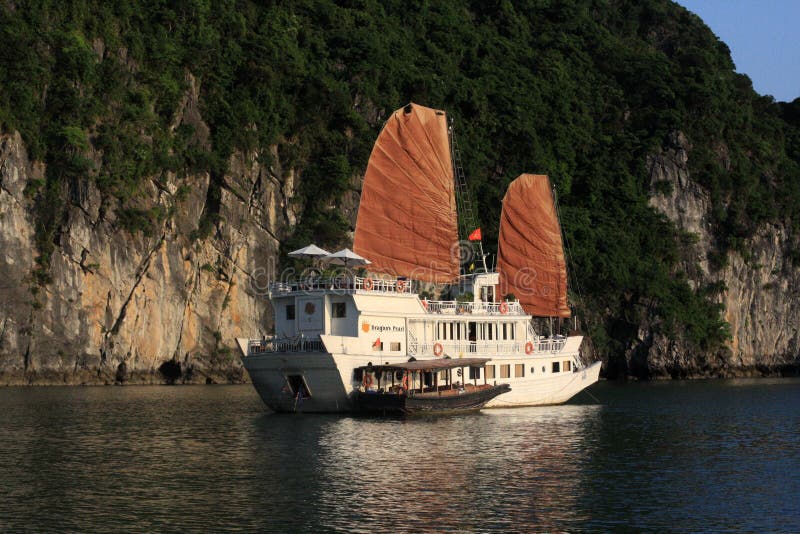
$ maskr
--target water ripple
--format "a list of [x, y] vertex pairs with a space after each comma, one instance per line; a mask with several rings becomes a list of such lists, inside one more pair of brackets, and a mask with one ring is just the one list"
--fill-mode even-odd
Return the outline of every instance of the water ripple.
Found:
[[0, 390], [0, 530], [65, 531], [246, 531], [436, 532], [649, 530], [654, 531], [800, 531], [800, 477], [800, 380], [615, 385], [599, 383], [592, 391], [603, 403], [488, 411], [477, 414], [437, 418], [388, 419], [326, 416], [284, 416], [266, 413], [250, 387], [7, 388]]

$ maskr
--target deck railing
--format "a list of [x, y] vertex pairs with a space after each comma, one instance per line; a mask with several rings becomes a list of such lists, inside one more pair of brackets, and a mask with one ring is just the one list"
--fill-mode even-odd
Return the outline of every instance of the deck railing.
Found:
[[519, 302], [514, 301], [498, 302], [469, 302], [447, 301], [423, 301], [423, 304], [429, 313], [442, 314], [455, 314], [459, 315], [463, 314], [486, 315], [526, 315]]
[[325, 350], [323, 343], [319, 338], [309, 338], [295, 337], [293, 338], [271, 338], [255, 339], [249, 340], [248, 347], [248, 355], [253, 354], [281, 352], [321, 352]]
[[566, 343], [566, 338], [546, 338], [531, 341], [533, 350], [528, 355], [526, 349], [527, 341], [484, 341], [472, 342], [463, 340], [455, 341], [446, 341], [431, 343], [418, 343], [413, 341], [409, 342], [409, 354], [417, 356], [427, 356], [442, 357], [446, 356], [455, 357], [465, 356], [471, 354], [510, 354], [519, 353], [531, 356], [559, 353]]
[[358, 291], [389, 293], [412, 293], [416, 286], [413, 281], [404, 279], [384, 279], [365, 277], [352, 277], [343, 275], [330, 278], [311, 278], [299, 280], [272, 282], [269, 287], [270, 291], [274, 293], [284, 293], [318, 291], [336, 291], [344, 293], [350, 293]]

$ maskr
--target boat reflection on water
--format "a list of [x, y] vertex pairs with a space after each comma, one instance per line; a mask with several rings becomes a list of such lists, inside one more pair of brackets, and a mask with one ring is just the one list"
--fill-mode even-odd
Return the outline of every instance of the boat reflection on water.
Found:
[[297, 523], [286, 527], [306, 529], [321, 526], [333, 529], [374, 531], [378, 529], [423, 530], [471, 530], [487, 528], [523, 530], [557, 528], [585, 519], [575, 505], [592, 448], [586, 429], [593, 428], [602, 406], [561, 406], [488, 411], [477, 414], [416, 419], [384, 418], [279, 417], [280, 425], [298, 426], [295, 432], [275, 432], [276, 416], [264, 417], [264, 439], [271, 442], [269, 455], [258, 454], [254, 461], [263, 463], [259, 469], [273, 479], [287, 479], [286, 492], [301, 491], [314, 506], [298, 510]]

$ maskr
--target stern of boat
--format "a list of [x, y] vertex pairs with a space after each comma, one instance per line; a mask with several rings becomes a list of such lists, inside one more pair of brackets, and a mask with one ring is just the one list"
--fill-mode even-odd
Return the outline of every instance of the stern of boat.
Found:
[[237, 344], [242, 354], [242, 362], [250, 377], [254, 387], [265, 404], [273, 411], [285, 413], [335, 413], [352, 411], [352, 402], [346, 391], [340, 371], [332, 355], [324, 350], [324, 346], [302, 344], [291, 346], [270, 346], [260, 340], [237, 339]]

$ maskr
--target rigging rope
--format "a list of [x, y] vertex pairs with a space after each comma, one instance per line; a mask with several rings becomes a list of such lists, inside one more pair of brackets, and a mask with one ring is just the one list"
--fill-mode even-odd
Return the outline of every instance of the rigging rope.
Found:
[[567, 260], [567, 270], [569, 282], [575, 289], [575, 291], [582, 303], [584, 302], [583, 294], [579, 279], [574, 272], [574, 268], [569, 268], [570, 265], [575, 266], [574, 258], [562, 224], [561, 225], [560, 205], [559, 207], [557, 192], [554, 185], [553, 190], [554, 203], [559, 224], [564, 250]]

